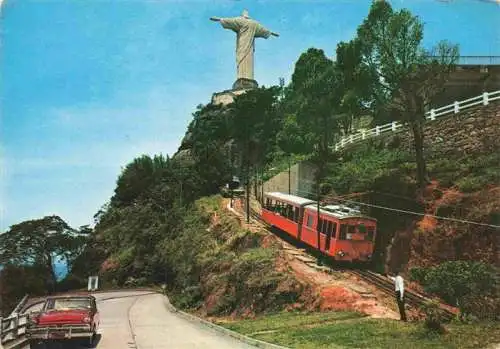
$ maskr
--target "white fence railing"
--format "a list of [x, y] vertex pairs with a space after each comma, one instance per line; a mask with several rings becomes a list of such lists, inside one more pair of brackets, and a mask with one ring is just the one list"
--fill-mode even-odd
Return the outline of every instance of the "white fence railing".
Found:
[[26, 295], [16, 307], [13, 311], [8, 317], [4, 318], [0, 318], [0, 349], [8, 349], [21, 348], [21, 346], [25, 344], [26, 340], [25, 334], [28, 321], [28, 314], [22, 314], [21, 311], [26, 304], [28, 300], [28, 295]]
[[[424, 115], [427, 122], [431, 122], [442, 116], [450, 114], [455, 114], [475, 106], [482, 105], [488, 105], [490, 102], [500, 100], [500, 90], [490, 92], [486, 92], [478, 96], [458, 102], [457, 101], [449, 105], [441, 107], [436, 109], [432, 109]], [[334, 145], [334, 150], [339, 151], [349, 146], [363, 141], [367, 139], [376, 137], [390, 133], [394, 133], [406, 129], [406, 124], [398, 121], [396, 121], [383, 125], [377, 126], [371, 129], [365, 130], [358, 130], [351, 134], [341, 138], [339, 142]]]
[[19, 315], [21, 314], [15, 314], [17, 315], [10, 316], [6, 318], [0, 318], [0, 348], [10, 349], [17, 348], [24, 344], [26, 342], [25, 333], [28, 320], [28, 314]]

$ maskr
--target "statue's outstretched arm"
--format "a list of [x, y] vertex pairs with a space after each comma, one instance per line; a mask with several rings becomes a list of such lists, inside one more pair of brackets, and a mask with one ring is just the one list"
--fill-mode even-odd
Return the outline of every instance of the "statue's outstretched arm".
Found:
[[217, 22], [221, 20], [221, 18], [217, 17], [210, 17], [210, 20], [215, 21]]

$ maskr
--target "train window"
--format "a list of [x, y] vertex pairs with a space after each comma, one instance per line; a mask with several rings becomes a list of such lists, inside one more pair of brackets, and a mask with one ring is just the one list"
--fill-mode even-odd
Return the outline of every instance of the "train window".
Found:
[[358, 232], [360, 233], [364, 233], [362, 234], [366, 233], [366, 228], [365, 224], [361, 223], [358, 226]]
[[333, 226], [333, 222], [329, 221], [327, 223], [327, 233], [326, 231], [327, 236], [332, 236], [332, 233], [333, 229], [332, 231]]
[[332, 233], [331, 231], [332, 237], [332, 238], [336, 238], [337, 232], [337, 223], [333, 222]]
[[284, 214], [283, 204], [281, 202], [277, 201], [276, 203], [276, 207], [277, 211], [278, 214], [283, 216]]
[[320, 231], [325, 234], [327, 235], [328, 233], [328, 223], [332, 223], [330, 221], [326, 220], [322, 220], [321, 230]]
[[313, 224], [313, 216], [309, 214], [308, 213], [307, 220], [307, 226], [311, 228], [312, 228]]
[[346, 238], [347, 240], [351, 240], [352, 239], [352, 235], [356, 232], [356, 226], [352, 225], [348, 225], [347, 227], [347, 231]]
[[348, 226], [344, 224], [341, 224], [340, 227], [340, 234], [339, 239], [342, 240], [346, 240], [348, 230]]
[[366, 240], [369, 241], [373, 241], [375, 231], [375, 227], [368, 227], [367, 230]]
[[299, 217], [300, 211], [298, 207], [295, 207], [294, 212], [294, 222], [299, 222]]
[[322, 228], [323, 220], [320, 218], [318, 218], [317, 229], [318, 230], [321, 232], [322, 232]]
[[293, 206], [289, 204], [287, 206], [287, 213], [286, 217], [290, 220], [293, 220], [293, 215], [294, 213]]

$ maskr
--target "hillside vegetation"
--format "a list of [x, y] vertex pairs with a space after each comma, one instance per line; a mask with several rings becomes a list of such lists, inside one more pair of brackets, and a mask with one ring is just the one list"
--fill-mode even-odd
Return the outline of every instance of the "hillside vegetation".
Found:
[[[303, 292], [295, 282], [275, 269], [276, 247], [260, 248], [261, 237], [242, 230], [226, 217], [214, 222], [209, 219], [217, 209], [215, 199], [205, 197], [213, 195], [236, 174], [248, 188], [258, 173], [268, 177], [275, 167], [300, 159], [308, 159], [317, 166], [314, 198], [357, 192], [364, 192], [354, 200], [418, 213], [429, 212], [497, 224], [499, 213], [494, 188], [484, 186], [499, 180], [495, 168], [499, 158], [489, 154], [459, 159], [428, 159], [425, 146], [424, 112], [429, 106], [447, 102], [439, 98], [459, 56], [458, 46], [443, 40], [430, 49], [423, 47], [423, 22], [405, 9], [395, 11], [388, 2], [375, 0], [352, 41], [337, 43], [335, 62], [327, 57], [322, 49], [310, 48], [298, 57], [291, 80], [287, 83], [282, 78], [279, 86], [261, 87], [236, 97], [233, 103], [227, 106], [207, 104], [197, 108], [176, 156], [141, 156], [130, 162], [118, 177], [114, 194], [95, 216], [96, 226], [71, 258], [70, 274], [63, 284], [67, 288], [83, 287], [89, 274], [100, 273], [105, 286], [114, 287], [166, 284], [176, 304], [184, 308], [195, 308], [207, 314], [233, 314], [247, 310], [256, 313], [283, 308], [297, 300]], [[372, 206], [369, 213], [379, 220], [376, 261], [378, 268], [409, 266], [429, 267], [449, 259], [479, 260], [487, 264], [498, 264], [497, 253], [498, 240], [490, 230], [437, 221], [430, 225], [419, 216], [396, 213]], [[364, 125], [370, 119], [371, 126], [397, 120], [404, 122], [410, 131], [412, 141], [409, 149], [396, 142], [372, 141], [347, 154], [334, 154], [330, 148], [343, 135], [353, 133], [356, 125]], [[17, 264], [8, 252], [0, 254], [0, 264]], [[451, 235], [461, 237], [443, 249]], [[465, 211], [456, 210], [458, 203], [473, 209]], [[452, 201], [450, 191], [461, 191]], [[475, 252], [469, 248], [469, 241], [474, 241]], [[11, 236], [12, 228], [0, 240]], [[410, 249], [415, 262], [409, 262]], [[11, 292], [20, 295], [22, 287]]]

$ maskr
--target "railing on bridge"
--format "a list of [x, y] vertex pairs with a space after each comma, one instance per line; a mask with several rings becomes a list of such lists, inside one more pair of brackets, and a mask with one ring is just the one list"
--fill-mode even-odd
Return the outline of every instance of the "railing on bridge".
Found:
[[479, 65], [483, 66], [494, 65], [500, 65], [500, 56], [460, 56], [458, 60], [457, 65]]
[[[500, 100], [500, 90], [492, 92], [486, 92], [481, 95], [458, 102], [457, 101], [449, 105], [441, 107], [436, 109], [432, 109], [425, 114], [426, 121], [431, 122], [442, 116], [450, 114], [456, 114], [462, 111], [478, 105], [488, 105], [491, 101]], [[339, 151], [349, 146], [371, 138], [377, 137], [384, 134], [397, 132], [405, 129], [406, 124], [396, 121], [375, 127], [367, 130], [364, 129], [355, 131], [352, 134], [342, 137], [339, 142], [334, 145], [334, 150]]]
[[20, 313], [22, 309], [26, 303], [28, 299], [28, 295], [26, 295], [16, 307], [13, 311], [8, 317], [4, 318], [0, 317], [0, 348], [10, 349], [19, 348], [26, 342], [25, 333], [28, 322], [28, 314], [22, 314]]
[[0, 348], [10, 349], [17, 348], [26, 343], [25, 332], [28, 320], [28, 315], [26, 314], [21, 315], [17, 314], [16, 315], [7, 317], [6, 319], [0, 318], [1, 327], [0, 328]]

